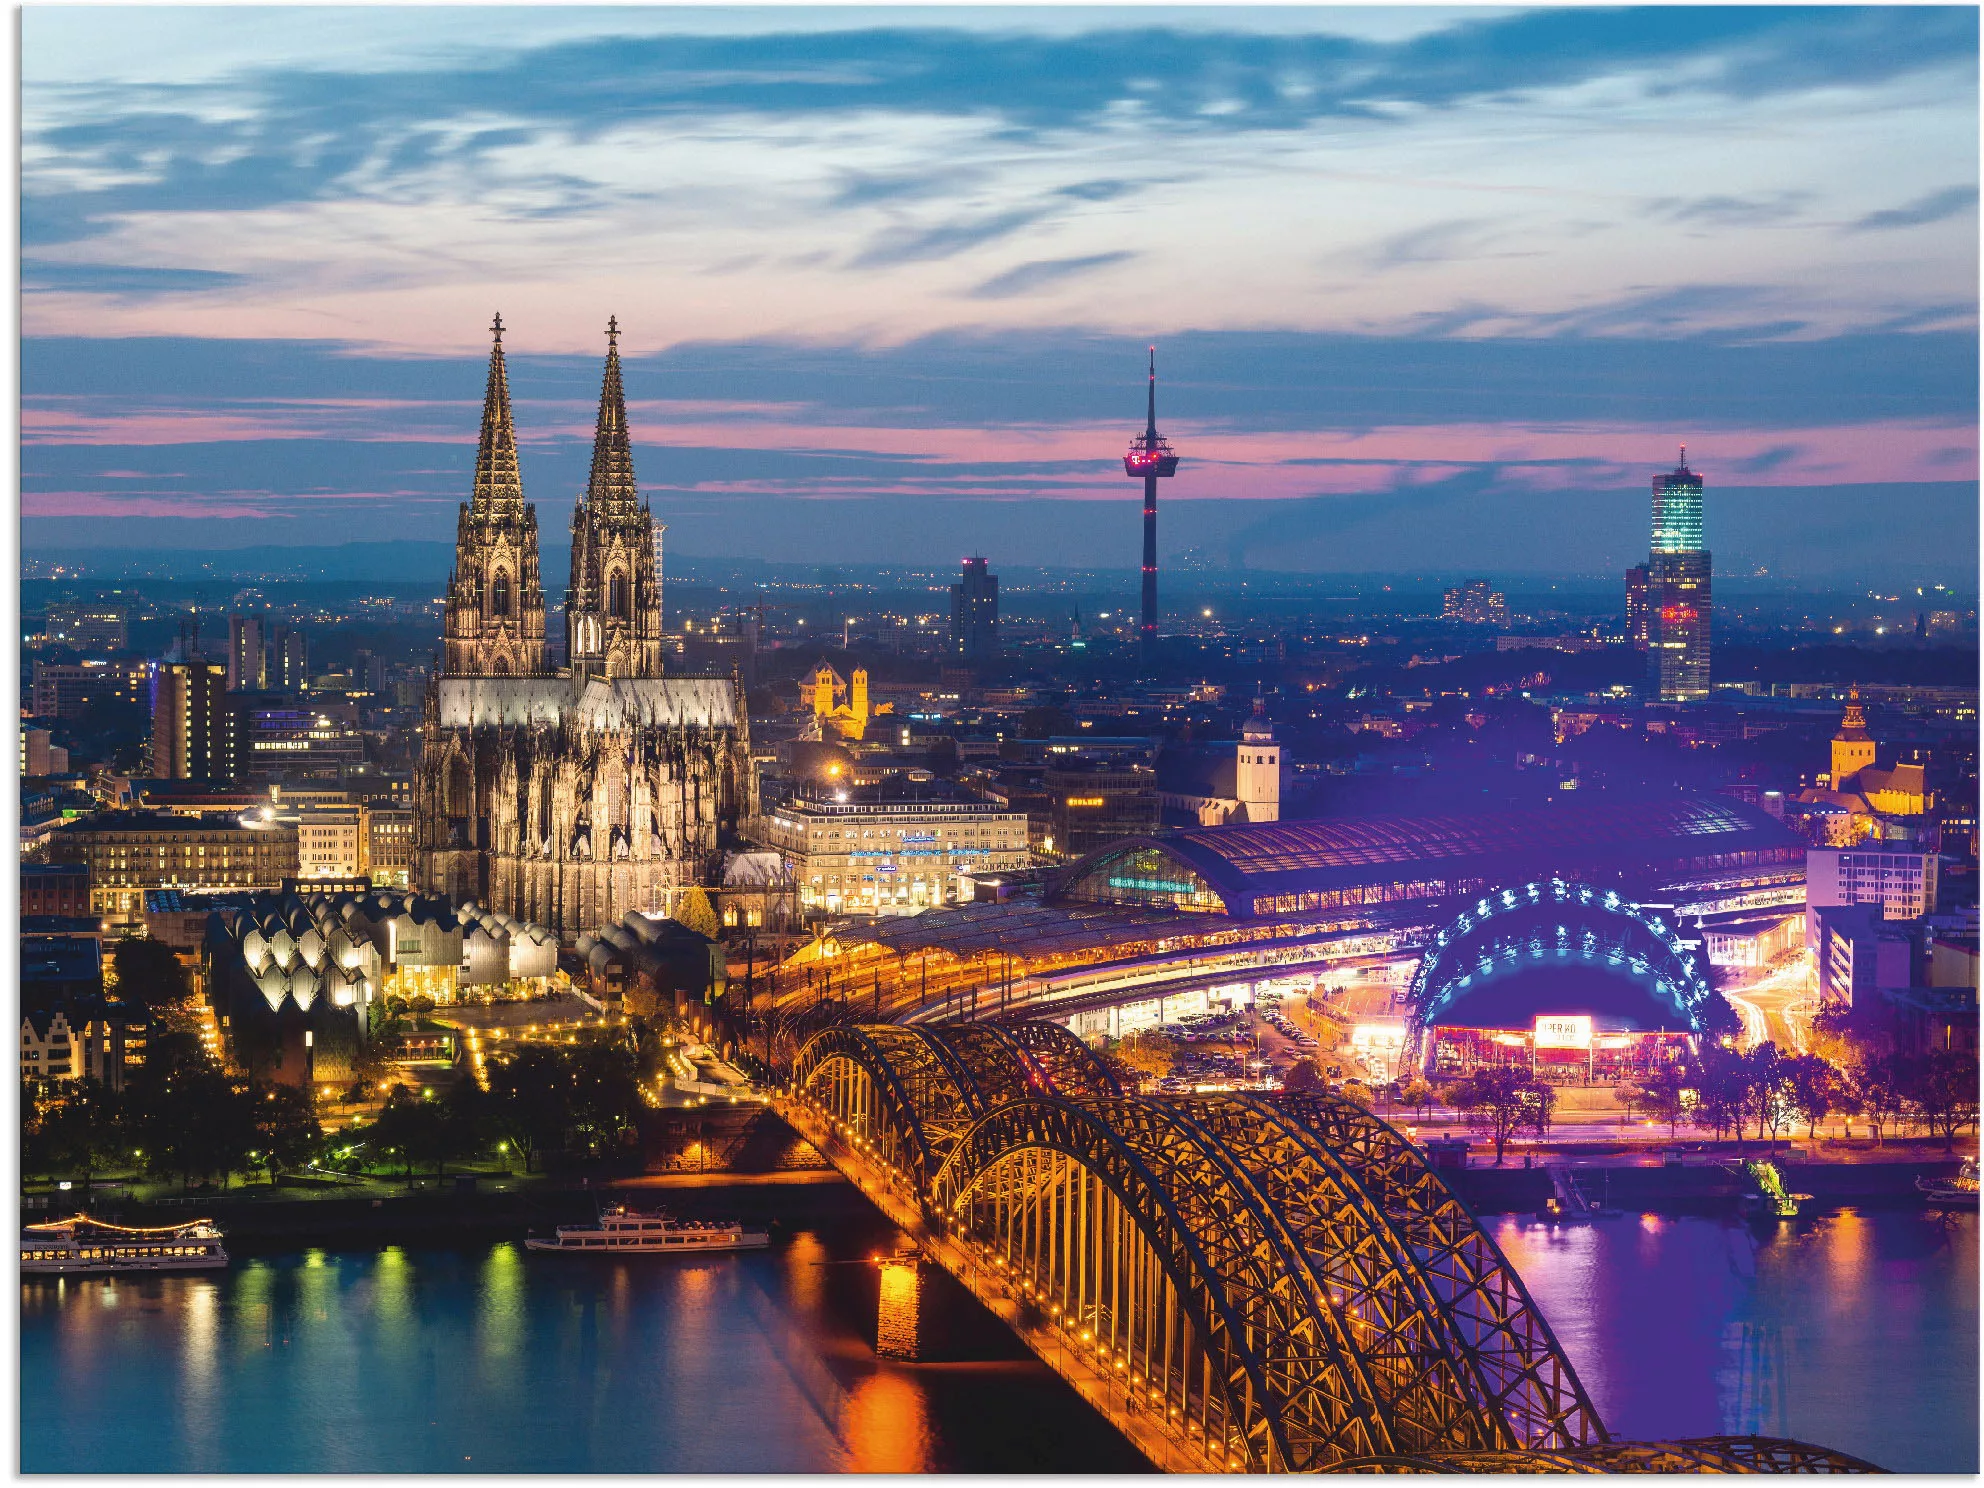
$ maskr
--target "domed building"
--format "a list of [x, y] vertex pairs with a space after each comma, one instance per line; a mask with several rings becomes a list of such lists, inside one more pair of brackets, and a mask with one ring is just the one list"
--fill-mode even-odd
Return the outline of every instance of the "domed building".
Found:
[[1564, 1078], [1617, 1079], [1676, 1057], [1700, 1037], [1736, 1031], [1736, 1016], [1710, 985], [1706, 949], [1677, 931], [1657, 909], [1634, 903], [1615, 891], [1554, 878], [1502, 888], [1479, 898], [1433, 937], [1410, 986], [1407, 1042], [1430, 1072], [1458, 1074], [1485, 1064], [1519, 1064]]

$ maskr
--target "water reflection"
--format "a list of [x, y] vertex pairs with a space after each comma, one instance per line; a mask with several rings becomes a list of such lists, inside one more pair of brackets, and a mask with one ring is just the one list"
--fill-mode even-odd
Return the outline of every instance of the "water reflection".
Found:
[[1975, 1472], [1978, 1415], [1977, 1219], [1970, 1215], [1948, 1221], [1916, 1211], [1848, 1211], [1783, 1223], [1632, 1215], [1575, 1226], [1550, 1226], [1511, 1215], [1491, 1221], [1491, 1230], [1524, 1279], [1615, 1435], [1638, 1438], [1739, 1433], [1790, 1436], [1838, 1448], [1896, 1471]]
[[[765, 1254], [650, 1264], [524, 1254], [514, 1243], [461, 1251], [329, 1251], [243, 1259], [214, 1276], [23, 1282], [21, 1320], [21, 1465], [26, 1471], [697, 1472], [1124, 1471], [1140, 1461], [1064, 1387], [966, 1303], [953, 1316], [959, 1361], [897, 1365], [873, 1355], [877, 1273], [862, 1260], [886, 1240], [885, 1230], [823, 1227]], [[1492, 1225], [1619, 1436], [1650, 1437], [1752, 1430], [1814, 1439], [1904, 1471], [1973, 1471], [1977, 1420], [1977, 1222], [1870, 1211], [1773, 1228], [1635, 1215], [1574, 1228], [1498, 1219]]]

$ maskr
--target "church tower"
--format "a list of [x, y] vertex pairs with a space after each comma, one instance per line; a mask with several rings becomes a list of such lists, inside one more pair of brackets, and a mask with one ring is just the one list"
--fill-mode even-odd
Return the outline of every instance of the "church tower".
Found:
[[1849, 782], [1862, 770], [1875, 763], [1877, 746], [1867, 728], [1864, 711], [1856, 685], [1852, 687], [1839, 731], [1833, 737], [1831, 745], [1831, 788], [1836, 791], [1850, 790]]
[[546, 673], [544, 600], [541, 583], [536, 515], [523, 498], [498, 314], [491, 328], [494, 338], [489, 367], [472, 499], [459, 510], [456, 559], [445, 601], [443, 676], [541, 675]]
[[1253, 714], [1245, 725], [1237, 753], [1235, 791], [1245, 821], [1256, 824], [1278, 822], [1281, 784], [1280, 751], [1261, 698], [1257, 697]]
[[639, 495], [633, 468], [617, 340], [617, 319], [609, 319], [609, 341], [590, 478], [572, 519], [571, 578], [566, 603], [566, 642], [569, 665], [575, 676], [652, 678], [661, 675], [661, 618], [653, 516]]

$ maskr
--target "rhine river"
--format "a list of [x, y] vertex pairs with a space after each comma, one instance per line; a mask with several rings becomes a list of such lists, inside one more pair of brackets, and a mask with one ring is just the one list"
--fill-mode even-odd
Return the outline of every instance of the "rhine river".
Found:
[[[527, 1254], [513, 1241], [450, 1250], [377, 1247], [240, 1255], [231, 1271], [211, 1276], [22, 1282], [20, 1467], [27, 1472], [478, 1472], [1137, 1471], [1143, 1464], [1082, 1402], [967, 1301], [949, 1308], [953, 1361], [908, 1365], [876, 1361], [871, 1348], [876, 1273], [861, 1260], [889, 1238], [875, 1223], [839, 1221], [798, 1228], [768, 1252], [703, 1260], [617, 1261]], [[1819, 1441], [1895, 1470], [1972, 1473], [1978, 1469], [1978, 1217], [1847, 1210], [1781, 1226], [1636, 1214], [1562, 1229], [1507, 1215], [1486, 1222], [1530, 1285], [1614, 1435], [1631, 1437], [1756, 1433]]]

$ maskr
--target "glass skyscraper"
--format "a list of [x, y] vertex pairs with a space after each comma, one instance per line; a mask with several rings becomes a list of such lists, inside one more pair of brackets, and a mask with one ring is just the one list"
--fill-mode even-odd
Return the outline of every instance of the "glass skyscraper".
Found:
[[1711, 556], [1704, 544], [1702, 476], [1687, 467], [1684, 446], [1676, 469], [1653, 477], [1651, 551], [1646, 573], [1645, 617], [1650, 683], [1660, 702], [1682, 702], [1703, 699], [1710, 694]]

